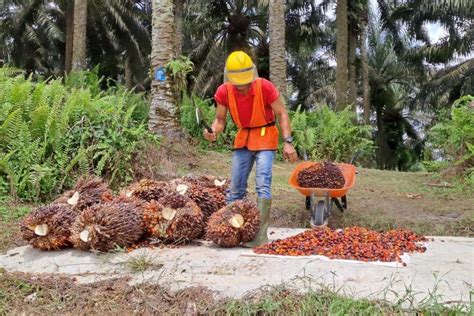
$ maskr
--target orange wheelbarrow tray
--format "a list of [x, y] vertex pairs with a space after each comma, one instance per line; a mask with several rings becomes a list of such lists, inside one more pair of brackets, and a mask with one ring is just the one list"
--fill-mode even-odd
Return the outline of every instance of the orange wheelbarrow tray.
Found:
[[[306, 197], [305, 206], [306, 204], [306, 209], [311, 210], [311, 225], [314, 226], [324, 225], [326, 223], [334, 203], [340, 211], [347, 210], [347, 193], [355, 184], [355, 177], [357, 170], [354, 165], [345, 163], [336, 163], [336, 164], [342, 172], [345, 180], [345, 183], [343, 187], [339, 189], [319, 188], [308, 188], [300, 187], [297, 180], [297, 176], [300, 171], [313, 165], [320, 163], [307, 161], [298, 164], [291, 174], [289, 181], [290, 185], [299, 191], [299, 193]], [[322, 200], [317, 198], [325, 198]]]

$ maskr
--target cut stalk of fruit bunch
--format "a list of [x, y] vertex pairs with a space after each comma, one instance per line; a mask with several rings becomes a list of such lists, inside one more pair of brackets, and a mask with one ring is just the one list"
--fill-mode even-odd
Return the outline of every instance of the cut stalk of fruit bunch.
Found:
[[244, 224], [245, 221], [242, 215], [241, 214], [237, 214], [232, 217], [231, 218], [229, 221], [232, 227], [233, 226], [235, 228], [241, 228]]

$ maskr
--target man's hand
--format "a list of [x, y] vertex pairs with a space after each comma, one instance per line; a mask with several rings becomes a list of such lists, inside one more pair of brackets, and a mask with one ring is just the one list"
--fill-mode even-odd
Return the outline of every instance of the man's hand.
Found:
[[210, 133], [206, 130], [208, 129], [204, 129], [203, 135], [205, 139], [211, 142], [212, 142], [216, 141], [217, 137], [216, 133], [214, 132]]
[[283, 147], [283, 154], [284, 158], [288, 160], [292, 163], [295, 163], [298, 159], [296, 151], [293, 145], [289, 143], [285, 143]]

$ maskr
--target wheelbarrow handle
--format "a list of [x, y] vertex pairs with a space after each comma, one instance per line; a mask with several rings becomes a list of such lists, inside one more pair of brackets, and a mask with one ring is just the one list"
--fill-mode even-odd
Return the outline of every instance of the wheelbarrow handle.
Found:
[[302, 148], [302, 154], [304, 161], [308, 161], [308, 159], [307, 152], [305, 148]]
[[361, 150], [359, 150], [355, 152], [351, 157], [348, 163], [350, 164], [354, 164], [354, 163], [361, 153]]

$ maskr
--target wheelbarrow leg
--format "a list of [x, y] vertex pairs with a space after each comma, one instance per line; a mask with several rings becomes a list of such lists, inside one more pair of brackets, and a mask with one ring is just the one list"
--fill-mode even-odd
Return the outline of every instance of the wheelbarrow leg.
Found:
[[332, 207], [333, 203], [332, 198], [331, 198], [329, 193], [326, 193], [325, 196], [325, 208], [324, 219], [325, 223], [326, 221], [329, 217], [331, 210], [332, 212]]
[[345, 212], [343, 211], [347, 210], [347, 198], [348, 197], [345, 196], [341, 197], [341, 201], [340, 202], [338, 198], [333, 198], [332, 200], [336, 205], [338, 209], [342, 212]]
[[305, 199], [305, 206], [307, 210], [311, 210], [311, 197], [309, 196], [308, 195]]

